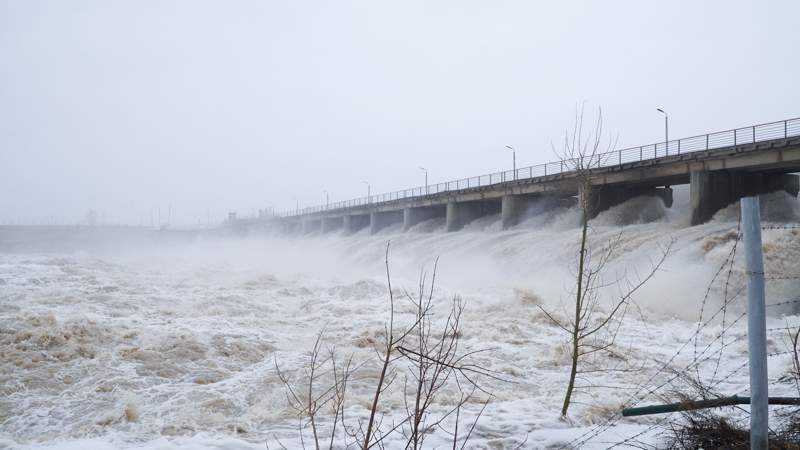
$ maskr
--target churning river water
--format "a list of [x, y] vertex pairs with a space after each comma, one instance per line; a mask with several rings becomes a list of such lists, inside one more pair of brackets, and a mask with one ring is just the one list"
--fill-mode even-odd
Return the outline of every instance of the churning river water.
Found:
[[[569, 303], [579, 236], [577, 211], [567, 209], [534, 215], [512, 230], [500, 231], [497, 217], [482, 218], [456, 233], [445, 233], [440, 220], [425, 221], [406, 233], [391, 227], [373, 236], [365, 231], [349, 236], [334, 234], [299, 237], [241, 236], [128, 229], [58, 228], [0, 228], [0, 448], [37, 448], [82, 449], [141, 448], [262, 449], [310, 445], [310, 433], [289, 403], [275, 366], [300, 383], [317, 335], [323, 330], [322, 343], [359, 365], [346, 400], [346, 418], [353, 427], [366, 418], [380, 370], [374, 348], [383, 339], [389, 308], [384, 258], [387, 242], [391, 241], [389, 264], [395, 293], [416, 292], [421, 271], [430, 272], [439, 257], [434, 294], [434, 327], [446, 316], [453, 295], [464, 301], [460, 340], [463, 351], [483, 350], [471, 360], [496, 376], [479, 379], [481, 388], [460, 412], [461, 427], [468, 428], [488, 399], [466, 448], [563, 448], [615, 415], [640, 385], [657, 386], [671, 374], [659, 370], [695, 333], [702, 305], [707, 314], [719, 308], [725, 295], [745, 283], [740, 253], [731, 272], [714, 283], [704, 303], [710, 281], [735, 246], [738, 208], [731, 206], [705, 225], [689, 227], [685, 205], [666, 210], [657, 199], [638, 198], [609, 210], [592, 222], [590, 244], [596, 251], [621, 232], [621, 244], [608, 266], [609, 279], [630, 278], [647, 272], [663, 247], [674, 242], [663, 266], [635, 297], [615, 341], [615, 355], [602, 358], [632, 370], [587, 375], [566, 420], [559, 417], [569, 365], [567, 334], [549, 322], [537, 304], [559, 315]], [[724, 324], [717, 320], [701, 329], [697, 344], [718, 356], [697, 368], [698, 376], [730, 395], [747, 391], [747, 369], [736, 371], [747, 358], [744, 320], [729, 329], [723, 344], [715, 341]], [[768, 282], [768, 302], [800, 297], [800, 229], [777, 229], [764, 231], [765, 270], [779, 279]], [[598, 449], [640, 433], [638, 440], [657, 444], [659, 429], [648, 429], [656, 417], [619, 420], [584, 446]], [[403, 381], [409, 376], [406, 361], [393, 362], [395, 380], [382, 397], [383, 429], [399, 421], [405, 412]], [[761, 200], [766, 224], [796, 224], [800, 219], [798, 200], [776, 193]], [[770, 358], [771, 390], [791, 392], [792, 386], [781, 379], [792, 367], [787, 355]], [[798, 323], [796, 303], [770, 309], [769, 329]], [[432, 415], [447, 413], [460, 394], [448, 384], [432, 407]], [[431, 448], [449, 445], [452, 416], [426, 438]], [[413, 308], [399, 300], [395, 320], [398, 327], [413, 322]], [[693, 362], [695, 345], [689, 345], [670, 364], [677, 370]], [[770, 334], [770, 352], [781, 353], [787, 349], [782, 334]], [[659, 403], [670, 396], [671, 383], [642, 402]], [[743, 296], [731, 302], [727, 326], [742, 310]], [[399, 431], [385, 440], [388, 448], [403, 447], [405, 440]], [[323, 410], [319, 426], [326, 432], [330, 414]]]

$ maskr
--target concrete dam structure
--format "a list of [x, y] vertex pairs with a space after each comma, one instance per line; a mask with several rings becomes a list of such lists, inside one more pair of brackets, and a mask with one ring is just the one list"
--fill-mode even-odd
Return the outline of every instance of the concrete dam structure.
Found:
[[588, 167], [589, 193], [581, 192], [575, 161], [566, 160], [355, 199], [331, 204], [286, 212], [274, 218], [243, 222], [240, 226], [264, 226], [290, 233], [326, 232], [339, 229], [349, 234], [368, 227], [374, 233], [391, 224], [402, 223], [404, 231], [420, 222], [434, 218], [445, 218], [446, 231], [457, 231], [470, 222], [483, 216], [500, 214], [503, 229], [514, 226], [531, 203], [556, 206], [576, 203], [580, 197], [586, 201], [592, 216], [637, 196], [658, 196], [668, 208], [672, 205], [672, 186], [689, 184], [692, 225], [705, 223], [718, 211], [745, 196], [763, 194], [783, 190], [796, 197], [800, 188], [800, 179], [793, 172], [800, 172], [800, 118], [798, 118], [598, 154], [580, 167]]

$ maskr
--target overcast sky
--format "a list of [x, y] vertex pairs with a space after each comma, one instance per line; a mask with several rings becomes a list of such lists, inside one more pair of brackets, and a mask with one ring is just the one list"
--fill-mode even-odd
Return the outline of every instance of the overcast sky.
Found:
[[423, 184], [422, 165], [429, 170], [431, 183], [510, 168], [511, 156], [505, 145], [516, 146], [518, 167], [555, 159], [550, 146], [570, 124], [576, 102], [603, 107], [607, 131], [618, 135], [620, 148], [663, 140], [663, 118], [654, 108], [668, 110], [672, 138], [800, 116], [799, 1], [701, 2], [366, 1], [0, 1], [0, 223], [80, 222], [89, 210], [99, 211], [104, 220], [137, 224], [172, 207], [174, 224], [221, 219], [229, 209], [245, 214], [262, 207], [287, 208], [324, 202], [326, 189], [333, 201], [366, 195], [365, 179], [376, 193]]

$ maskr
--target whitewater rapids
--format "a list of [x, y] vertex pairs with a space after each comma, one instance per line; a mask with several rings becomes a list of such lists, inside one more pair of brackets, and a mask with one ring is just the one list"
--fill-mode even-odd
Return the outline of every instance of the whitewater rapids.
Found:
[[[655, 198], [637, 198], [609, 210], [592, 221], [591, 246], [598, 248], [622, 231], [622, 246], [607, 270], [618, 275], [647, 272], [663, 245], [675, 241], [663, 267], [635, 298], [641, 310], [629, 312], [615, 345], [632, 364], [645, 367], [632, 373], [599, 373], [591, 380], [597, 387], [577, 395], [567, 423], [558, 417], [569, 368], [565, 334], [546, 320], [537, 303], [559, 312], [560, 301], [568, 302], [578, 243], [578, 211], [567, 209], [531, 216], [512, 230], [500, 231], [498, 217], [481, 218], [457, 233], [444, 233], [442, 220], [425, 221], [404, 234], [395, 226], [372, 236], [365, 230], [349, 237], [335, 234], [290, 238], [275, 236], [222, 237], [199, 234], [185, 239], [151, 231], [74, 229], [38, 230], [0, 229], [0, 448], [50, 449], [171, 448], [230, 449], [299, 448], [298, 416], [289, 406], [275, 369], [275, 360], [289, 374], [300, 378], [317, 333], [324, 328], [324, 342], [363, 364], [346, 405], [350, 417], [365, 417], [377, 376], [377, 359], [371, 345], [381, 339], [388, 310], [384, 254], [387, 241], [391, 241], [390, 265], [394, 288], [415, 290], [421, 269], [431, 271], [434, 258], [439, 257], [435, 305], [445, 315], [451, 296], [460, 295], [467, 304], [462, 321], [464, 350], [493, 349], [476, 355], [477, 362], [503, 379], [485, 379], [482, 386], [493, 395], [469, 442], [474, 448], [562, 448], [617, 412], [638, 385], [648, 380], [694, 334], [708, 284], [734, 246], [738, 209], [732, 205], [706, 224], [689, 228], [685, 201], [668, 210]], [[768, 304], [799, 297], [800, 229], [777, 229], [764, 231], [766, 274], [787, 279], [768, 281]], [[723, 354], [699, 369], [703, 380], [723, 379], [716, 388], [729, 395], [747, 392], [747, 370], [734, 371], [747, 359], [743, 320], [729, 331]], [[621, 420], [584, 446], [598, 449], [643, 432], [637, 439], [657, 444], [659, 429], [648, 431], [656, 417]], [[800, 223], [800, 203], [783, 193], [761, 198], [765, 224]], [[771, 395], [793, 395], [784, 375], [792, 368], [788, 355], [770, 357]], [[799, 324], [796, 303], [769, 310], [768, 329]], [[382, 411], [398, 413], [403, 411], [402, 388], [387, 391]], [[705, 307], [706, 313], [718, 309], [724, 294], [724, 280], [713, 285]], [[700, 331], [700, 347], [712, 342], [723, 326], [716, 322]], [[769, 334], [770, 353], [783, 353], [787, 344], [779, 331]], [[733, 287], [744, 285], [741, 251], [728, 282]], [[693, 358], [692, 345], [674, 359], [674, 368], [685, 367]], [[429, 445], [446, 446], [447, 434], [438, 431], [429, 437]], [[471, 421], [485, 396], [468, 405], [464, 415]], [[730, 308], [729, 319], [741, 312], [745, 299], [739, 296]], [[445, 411], [454, 394], [448, 391], [433, 412]], [[410, 310], [399, 307], [398, 324], [408, 323]], [[387, 443], [389, 448], [403, 447], [400, 435]], [[664, 373], [648, 384], [655, 386], [667, 377]], [[656, 394], [643, 403], [661, 403]]]

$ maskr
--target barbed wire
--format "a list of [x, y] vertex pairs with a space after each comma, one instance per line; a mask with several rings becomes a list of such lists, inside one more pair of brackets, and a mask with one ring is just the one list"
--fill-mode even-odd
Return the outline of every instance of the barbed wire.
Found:
[[[699, 332], [703, 323], [703, 319], [705, 308], [713, 286], [715, 282], [727, 265], [728, 267], [728, 275], [726, 279], [722, 309], [723, 317], [723, 328], [726, 315], [727, 298], [728, 286], [730, 282], [730, 275], [738, 245], [742, 237], [741, 228], [741, 215], [738, 219], [734, 243], [726, 258], [720, 266], [708, 284], [700, 308], [697, 330], [693, 338], [694, 344], [693, 348], [694, 352], [694, 359], [697, 360], [697, 353]], [[699, 366], [696, 369], [699, 378]]]
[[779, 327], [769, 328], [766, 330], [767, 332], [780, 331], [788, 331], [795, 330], [799, 328], [800, 328], [800, 325], [786, 325], [788, 326]]
[[786, 276], [765, 276], [764, 279], [767, 280], [791, 280], [800, 279], [800, 275], [788, 275]]
[[788, 305], [791, 304], [800, 303], [800, 299], [796, 299], [792, 300], [787, 300], [776, 303], [764, 305], [768, 308], [771, 307], [775, 307]]
[[[725, 324], [727, 315], [727, 307], [728, 291], [733, 271], [733, 267], [735, 260], [738, 243], [741, 238], [741, 215], [740, 215], [737, 222], [737, 239], [732, 250], [727, 275], [723, 292], [723, 299], [722, 328], [721, 345], [715, 365], [713, 373], [711, 377], [711, 383], [716, 378], [721, 360], [723, 356]], [[699, 371], [699, 364], [695, 368], [698, 379], [700, 378]], [[740, 291], [734, 298], [738, 297]]]
[[[733, 269], [738, 245], [742, 237], [741, 230], [741, 216], [737, 224], [734, 243], [730, 251], [709, 282], [701, 303], [698, 324], [692, 336], [662, 365], [644, 382], [639, 384], [629, 399], [623, 404], [623, 408], [633, 406], [673, 382], [689, 370], [694, 369], [697, 379], [700, 380], [700, 366], [716, 356], [716, 361], [710, 381], [711, 387], [723, 383], [748, 366], [749, 360], [716, 381], [725, 348], [747, 337], [747, 332], [726, 342], [725, 333], [745, 316], [747, 312], [742, 312], [731, 324], [727, 323], [727, 308], [730, 302], [739, 297], [744, 288], [740, 288], [732, 297], [727, 296], [731, 288]], [[666, 370], [683, 351], [690, 342], [693, 343], [693, 361], [655, 387], [646, 388], [652, 381]], [[708, 320], [704, 320], [708, 301], [714, 285], [723, 272], [727, 272], [723, 292], [723, 303]], [[603, 423], [595, 426], [571, 441], [569, 445], [581, 446], [607, 430], [620, 420], [622, 416], [614, 415]], [[700, 352], [698, 341], [701, 332], [721, 313], [721, 331]], [[613, 448], [631, 441], [660, 425], [661, 420], [638, 433], [608, 448]], [[787, 230], [800, 229], [800, 225], [771, 225], [760, 227], [764, 230]], [[791, 280], [800, 279], [800, 275], [764, 276], [764, 280]], [[793, 299], [765, 305], [767, 308], [800, 303], [800, 299]], [[767, 333], [798, 329], [800, 326], [788, 326], [768, 328]], [[795, 350], [788, 350], [770, 353], [766, 357], [774, 357], [787, 354], [793, 354]], [[706, 352], [719, 340], [720, 347], [707, 356]]]
[[[671, 365], [672, 361], [692, 342], [693, 337], [690, 337], [681, 347], [663, 366], [644, 382], [639, 384], [629, 400], [622, 405], [623, 408], [635, 406], [647, 396], [651, 395], [681, 376], [685, 372], [692, 369], [695, 364], [701, 364], [711, 358], [711, 356], [702, 359], [696, 358], [681, 370], [675, 371], [674, 375], [654, 388], [650, 389], [640, 397], [638, 396], [646, 386]], [[594, 427], [571, 441], [568, 445], [573, 446], [580, 446], [607, 430], [622, 418], [621, 415], [611, 417], [605, 422]], [[721, 333], [708, 343], [698, 356], [702, 356], [716, 341], [720, 339]], [[728, 325], [728, 329], [732, 327], [746, 315], [743, 311], [732, 323]], [[713, 314], [706, 324], [710, 323], [721, 312], [722, 307]], [[726, 346], [731, 345], [738, 340], [733, 340], [726, 344]], [[700, 329], [694, 332], [699, 333]]]
[[[728, 346], [746, 337], [747, 332], [725, 343], [725, 333], [746, 315], [746, 311], [739, 315], [733, 322], [726, 326], [727, 308], [729, 302], [738, 297], [743, 287], [732, 297], [728, 299], [728, 291], [731, 285], [731, 280], [736, 252], [741, 236], [740, 221], [737, 225], [736, 239], [729, 254], [714, 275], [708, 285], [700, 307], [700, 317], [697, 328], [688, 341], [683, 344], [673, 356], [643, 383], [641, 383], [623, 407], [630, 407], [642, 401], [646, 396], [651, 395], [678, 378], [693, 366], [699, 381], [699, 366], [718, 354], [711, 382], [712, 387], [727, 381], [733, 376], [748, 366], [748, 360], [715, 382], [724, 350]], [[646, 391], [643, 395], [639, 395], [642, 391], [642, 387], [648, 384], [670, 366], [675, 359], [685, 348], [690, 341], [694, 343], [694, 353], [692, 362], [674, 375], [655, 387]], [[713, 285], [727, 266], [728, 270], [724, 288], [723, 304], [707, 321], [703, 321], [706, 305]], [[612, 427], [620, 420], [622, 416], [614, 415], [604, 423], [594, 427], [571, 441], [569, 445], [581, 446]], [[722, 316], [722, 331], [698, 354], [698, 340], [700, 332], [712, 322], [721, 312]], [[660, 420], [644, 430], [607, 448], [614, 448], [634, 440], [662, 424], [664, 420]], [[764, 280], [789, 280], [800, 279], [800, 275], [783, 275], [779, 276], [766, 276]], [[767, 308], [800, 303], [800, 299], [793, 299], [766, 305]], [[800, 326], [788, 326], [768, 328], [767, 332], [784, 331], [798, 329]], [[703, 357], [706, 352], [717, 340], [721, 341], [721, 346], [710, 355]], [[768, 358], [789, 354], [794, 354], [794, 349], [766, 354]], [[800, 229], [800, 226], [766, 226], [761, 229]]]

